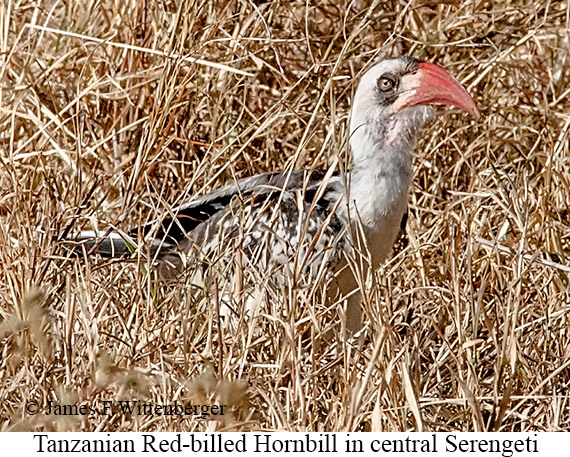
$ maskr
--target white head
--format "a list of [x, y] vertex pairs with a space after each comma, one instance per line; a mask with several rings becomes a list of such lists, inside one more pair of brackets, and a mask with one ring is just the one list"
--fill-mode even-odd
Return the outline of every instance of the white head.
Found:
[[433, 110], [430, 105], [437, 104], [454, 105], [478, 118], [479, 113], [472, 99], [462, 86], [444, 69], [432, 63], [422, 62], [410, 57], [404, 56], [382, 60], [373, 66], [362, 76], [353, 100], [350, 123], [350, 141], [355, 160], [364, 159], [384, 147], [411, 149], [419, 129], [430, 116]]

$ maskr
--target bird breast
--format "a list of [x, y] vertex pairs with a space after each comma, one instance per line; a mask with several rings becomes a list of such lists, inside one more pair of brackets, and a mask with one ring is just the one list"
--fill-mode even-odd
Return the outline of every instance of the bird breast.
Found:
[[378, 158], [363, 166], [354, 168], [350, 176], [349, 207], [352, 224], [361, 224], [366, 238], [367, 247], [371, 255], [373, 268], [379, 266], [388, 256], [400, 230], [401, 222], [407, 208], [408, 197], [411, 180], [411, 164], [407, 154], [401, 154], [398, 158], [388, 155]]

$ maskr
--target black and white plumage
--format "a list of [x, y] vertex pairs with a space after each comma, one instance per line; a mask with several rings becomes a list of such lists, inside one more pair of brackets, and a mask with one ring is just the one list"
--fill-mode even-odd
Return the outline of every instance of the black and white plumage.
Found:
[[[131, 232], [128, 237], [112, 234], [104, 239], [94, 239], [92, 234], [81, 234], [80, 239], [103, 255], [119, 256], [132, 251], [138, 234], [154, 233], [151, 252], [166, 270], [178, 272], [197, 259], [228, 255], [227, 246], [232, 245], [246, 255], [243, 263], [251, 263], [265, 270], [277, 267], [289, 269], [288, 274], [315, 277], [325, 269], [336, 272], [346, 256], [356, 256], [354, 246], [364, 240], [369, 253], [370, 267], [375, 269], [387, 257], [394, 243], [407, 208], [408, 195], [412, 177], [412, 152], [419, 130], [432, 114], [432, 104], [453, 105], [477, 117], [478, 111], [473, 101], [464, 88], [439, 66], [407, 57], [399, 57], [384, 60], [371, 67], [362, 77], [355, 93], [350, 116], [349, 142], [353, 156], [352, 169], [344, 175], [331, 172], [297, 170], [284, 173], [266, 173], [238, 181], [174, 209], [161, 221]], [[353, 278], [340, 285], [341, 292], [347, 294], [356, 286]], [[355, 317], [349, 317], [349, 327], [358, 328], [360, 318], [359, 311], [354, 311]], [[359, 242], [355, 234], [362, 235]]]

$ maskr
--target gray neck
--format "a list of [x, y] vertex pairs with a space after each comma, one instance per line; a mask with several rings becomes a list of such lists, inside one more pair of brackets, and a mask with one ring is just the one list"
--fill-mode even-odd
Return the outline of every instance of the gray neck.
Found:
[[388, 144], [377, 129], [371, 129], [367, 126], [363, 126], [353, 132], [350, 142], [354, 157], [352, 169], [349, 176], [349, 193], [351, 218], [358, 217], [366, 228], [374, 230], [379, 218], [398, 210], [407, 199], [412, 177], [412, 146], [408, 141], [402, 141]]
[[412, 177], [412, 153], [418, 129], [423, 122], [408, 123], [408, 117], [397, 118], [393, 116], [388, 122], [372, 122], [357, 126], [351, 124], [351, 134], [350, 143], [353, 154], [353, 165], [349, 178], [349, 193], [351, 217], [359, 217], [365, 228], [374, 231], [379, 228], [379, 219], [385, 216], [392, 216], [397, 217], [397, 213], [405, 211]]

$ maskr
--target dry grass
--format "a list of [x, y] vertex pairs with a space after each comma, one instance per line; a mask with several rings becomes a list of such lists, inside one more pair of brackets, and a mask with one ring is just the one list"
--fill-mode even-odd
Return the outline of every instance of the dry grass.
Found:
[[[307, 6], [307, 1], [254, 3], [246, 0], [153, 2], [79, 0], [72, 2], [7, 0], [0, 4], [0, 219], [0, 380], [0, 414], [2, 430], [382, 430], [497, 430], [508, 431], [570, 429], [570, 308], [568, 275], [570, 266], [569, 37], [569, 8], [566, 2], [400, 1], [327, 1]], [[219, 319], [211, 296], [157, 283], [142, 259], [136, 262], [69, 259], [60, 244], [69, 232], [90, 227], [127, 229], [147, 221], [191, 195], [202, 193], [234, 178], [292, 165], [324, 167], [347, 154], [343, 142], [349, 98], [360, 70], [379, 57], [404, 53], [437, 61], [459, 77], [477, 101], [483, 115], [478, 123], [464, 116], [446, 115], [424, 131], [417, 152], [407, 240], [378, 274], [378, 286], [367, 293], [370, 323], [359, 343], [322, 345], [319, 338], [336, 316], [316, 313], [320, 291], [260, 289], [265, 295], [261, 317], [229, 323]], [[174, 401], [227, 404], [229, 412], [220, 420], [100, 414], [76, 418], [26, 414], [24, 404], [31, 399], [99, 407], [102, 401], [134, 398], [160, 404]]]

